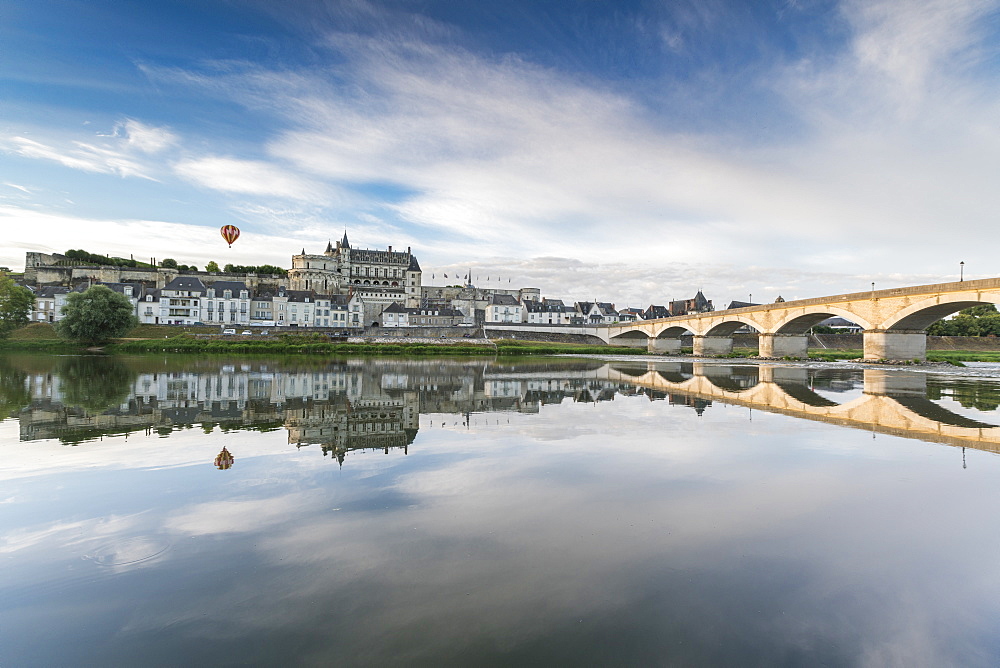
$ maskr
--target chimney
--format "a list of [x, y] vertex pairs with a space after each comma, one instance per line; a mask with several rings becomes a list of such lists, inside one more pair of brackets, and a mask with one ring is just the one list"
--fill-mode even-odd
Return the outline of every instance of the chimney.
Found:
[[392, 245], [388, 246], [388, 252], [391, 253], [392, 251], [392, 246], [390, 246]]

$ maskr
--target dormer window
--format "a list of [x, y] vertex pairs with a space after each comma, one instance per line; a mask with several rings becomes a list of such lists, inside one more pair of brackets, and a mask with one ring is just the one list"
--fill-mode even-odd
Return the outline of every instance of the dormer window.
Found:
[[131, 297], [133, 294], [133, 290], [131, 286], [126, 286], [124, 289], [124, 294]]
[[153, 296], [151, 294], [147, 294], [146, 296], [146, 300], [147, 302], [151, 302], [153, 300]]
[[215, 296], [215, 292], [214, 288], [210, 288], [207, 292], [207, 297], [210, 298], [214, 298]]
[[232, 297], [232, 291], [228, 289], [224, 291], [224, 298], [227, 299], [231, 299]]
[[247, 299], [248, 297], [248, 291], [246, 290], [241, 290], [240, 294], [240, 298], [243, 299]]

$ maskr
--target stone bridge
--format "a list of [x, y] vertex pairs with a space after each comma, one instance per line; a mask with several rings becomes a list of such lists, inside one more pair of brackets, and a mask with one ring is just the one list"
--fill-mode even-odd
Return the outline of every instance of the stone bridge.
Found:
[[749, 307], [604, 326], [567, 326], [488, 323], [485, 327], [489, 332], [514, 331], [560, 332], [596, 336], [610, 344], [645, 348], [654, 353], [677, 353], [681, 347], [680, 336], [693, 335], [694, 354], [698, 356], [726, 355], [732, 351], [732, 334], [739, 329], [746, 326], [759, 333], [759, 355], [763, 357], [807, 357], [809, 328], [835, 315], [858, 324], [863, 330], [864, 359], [913, 360], [926, 358], [926, 328], [934, 322], [965, 308], [987, 303], [1000, 304], [1000, 277], [978, 280], [880, 290], [767, 304]]
[[714, 363], [648, 362], [611, 363], [600, 371], [607, 380], [669, 393], [673, 393], [871, 431], [1000, 453], [1000, 426], [985, 423], [954, 413], [927, 398], [926, 375], [922, 373], [865, 369], [862, 395], [840, 404], [813, 391], [808, 382], [809, 369], [802, 367], [748, 366], [736, 367]]

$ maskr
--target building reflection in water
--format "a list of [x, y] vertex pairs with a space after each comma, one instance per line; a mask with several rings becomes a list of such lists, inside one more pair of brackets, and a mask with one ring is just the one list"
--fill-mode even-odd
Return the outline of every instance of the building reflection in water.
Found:
[[[718, 402], [892, 434], [1000, 452], [1000, 428], [978, 419], [982, 412], [995, 411], [1000, 403], [998, 384], [914, 372], [673, 362], [573, 360], [531, 360], [522, 364], [500, 364], [492, 361], [396, 360], [313, 361], [305, 363], [181, 361], [119, 360], [112, 358], [73, 358], [70, 365], [48, 358], [0, 359], [0, 411], [19, 419], [20, 440], [58, 439], [69, 444], [136, 432], [167, 435], [176, 429], [286, 431], [288, 442], [297, 447], [319, 446], [323, 454], [343, 464], [349, 452], [360, 450], [407, 453], [421, 426], [420, 415], [456, 415], [442, 424], [468, 426], [483, 414], [502, 412], [536, 413], [553, 403], [613, 401], [617, 396], [641, 397], [692, 409], [699, 417]], [[976, 411], [976, 417], [959, 414], [941, 404], [948, 399]], [[233, 466], [233, 455], [224, 449], [214, 461], [220, 470]]]

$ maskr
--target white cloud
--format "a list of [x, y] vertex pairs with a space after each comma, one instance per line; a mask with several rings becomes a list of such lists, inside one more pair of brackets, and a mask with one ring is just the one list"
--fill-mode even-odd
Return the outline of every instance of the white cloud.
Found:
[[[533, 263], [525, 258], [575, 258], [590, 268], [566, 274], [527, 271], [521, 284], [542, 280], [545, 293], [629, 302], [659, 301], [703, 288], [718, 301], [744, 297], [761, 285], [780, 289], [785, 297], [852, 290], [858, 282], [949, 278], [960, 259], [984, 269], [992, 261], [987, 247], [970, 248], [960, 240], [990, 234], [1000, 199], [990, 176], [1000, 170], [1000, 134], [994, 121], [1000, 107], [995, 85], [974, 78], [983, 22], [996, 2], [843, 3], [850, 40], [838, 51], [819, 51], [794, 64], [760, 62], [745, 85], [778, 93], [781, 107], [759, 123], [799, 122], [794, 130], [758, 136], [717, 130], [708, 117], [697, 134], [618, 89], [509, 56], [485, 56], [408, 37], [384, 10], [366, 7], [394, 29], [392, 39], [336, 33], [327, 35], [327, 46], [339, 54], [334, 66], [275, 71], [240, 62], [210, 62], [197, 72], [142, 66], [150, 78], [211, 93], [278, 117], [273, 134], [260, 137], [265, 159], [210, 146], [205, 155], [186, 154], [173, 132], [126, 119], [116, 131], [119, 146], [80, 141], [68, 148], [20, 137], [14, 151], [85, 170], [121, 174], [141, 172], [147, 154], [175, 150], [166, 161], [183, 179], [228, 195], [225, 204], [256, 225], [286, 231], [297, 246], [323, 243], [346, 226], [358, 243], [374, 247], [411, 245], [427, 267]], [[287, 264], [287, 253], [270, 253], [253, 261]], [[443, 32], [430, 30], [419, 39], [440, 39]], [[940, 244], [926, 241], [948, 229]]]
[[298, 176], [266, 162], [214, 156], [180, 161], [174, 165], [174, 170], [182, 177], [201, 186], [232, 193], [259, 195], [270, 195], [302, 200], [308, 200], [318, 203], [323, 199], [323, 188], [313, 181]]
[[[15, 267], [23, 266], [25, 251], [62, 252], [69, 248], [83, 248], [91, 251], [124, 257], [134, 254], [137, 259], [144, 260], [154, 256], [159, 259], [171, 257], [185, 264], [193, 263], [200, 267], [212, 259], [221, 264], [273, 264], [287, 267], [292, 253], [298, 250], [302, 240], [244, 229], [242, 237], [229, 249], [220, 236], [218, 228], [163, 221], [91, 219], [29, 210], [17, 207], [0, 205], [0, 228], [4, 233], [4, 242], [0, 249], [0, 265]], [[309, 244], [318, 246], [321, 240], [315, 239]]]
[[134, 177], [155, 180], [150, 174], [150, 166], [145, 164], [131, 156], [127, 147], [121, 146], [121, 140], [103, 138], [104, 145], [74, 140], [55, 146], [26, 137], [14, 135], [0, 138], [0, 148], [21, 157], [55, 162], [65, 167], [86, 172], [112, 174], [122, 177]]
[[144, 124], [134, 119], [126, 119], [116, 129], [116, 134], [120, 134], [125, 137], [129, 145], [144, 153], [156, 153], [174, 145], [178, 142], [178, 137], [168, 129], [164, 127], [155, 127]]

